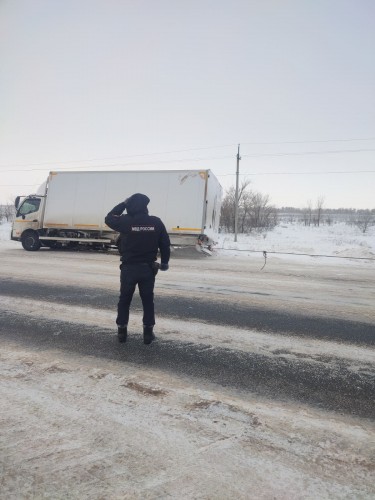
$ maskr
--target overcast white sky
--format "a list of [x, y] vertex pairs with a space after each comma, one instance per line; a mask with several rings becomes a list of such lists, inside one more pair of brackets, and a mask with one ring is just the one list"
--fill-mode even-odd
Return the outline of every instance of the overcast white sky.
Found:
[[309, 201], [324, 195], [326, 207], [375, 208], [375, 3], [371, 0], [110, 0], [1, 0], [0, 5], [0, 203], [19, 195], [33, 192], [45, 179], [49, 170], [68, 169], [212, 169], [225, 189], [235, 182], [237, 143], [241, 144], [240, 174], [251, 180], [253, 189], [269, 195], [274, 205], [303, 207]]

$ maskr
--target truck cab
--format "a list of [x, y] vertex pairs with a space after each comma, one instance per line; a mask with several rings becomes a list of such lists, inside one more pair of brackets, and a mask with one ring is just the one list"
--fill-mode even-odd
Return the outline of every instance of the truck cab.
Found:
[[21, 241], [23, 248], [30, 251], [37, 250], [40, 248], [41, 244], [39, 240], [39, 236], [38, 231], [41, 227], [42, 222], [42, 213], [44, 205], [44, 197], [32, 195], [22, 199], [18, 196], [15, 201], [16, 217], [13, 223], [11, 240]]

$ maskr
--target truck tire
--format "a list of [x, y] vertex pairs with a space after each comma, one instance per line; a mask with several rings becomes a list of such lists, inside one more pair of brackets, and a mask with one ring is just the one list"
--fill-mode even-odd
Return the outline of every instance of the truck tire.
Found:
[[39, 238], [38, 233], [32, 230], [27, 230], [22, 234], [21, 241], [23, 248], [28, 251], [36, 251], [40, 249], [41, 245]]

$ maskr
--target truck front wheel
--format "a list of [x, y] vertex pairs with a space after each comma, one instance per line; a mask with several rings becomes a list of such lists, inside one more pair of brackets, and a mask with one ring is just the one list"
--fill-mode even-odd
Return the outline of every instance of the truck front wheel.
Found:
[[30, 230], [24, 232], [21, 238], [21, 242], [24, 249], [28, 251], [36, 251], [40, 249], [41, 245], [38, 234], [34, 231]]

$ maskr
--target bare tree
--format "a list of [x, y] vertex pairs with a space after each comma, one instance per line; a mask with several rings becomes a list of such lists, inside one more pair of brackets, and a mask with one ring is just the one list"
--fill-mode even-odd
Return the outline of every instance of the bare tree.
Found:
[[252, 193], [252, 204], [250, 212], [250, 222], [251, 226], [250, 229], [260, 230], [267, 229], [272, 229], [277, 223], [277, 214], [276, 210], [274, 206], [270, 205], [269, 200], [269, 196], [258, 193]]
[[364, 211], [364, 213], [358, 214], [358, 216], [354, 221], [354, 225], [358, 227], [362, 232], [364, 234], [366, 233], [369, 227], [375, 224], [375, 218], [371, 213], [369, 210], [368, 211]]
[[8, 203], [8, 204], [2, 206], [2, 217], [6, 219], [7, 222], [12, 221], [14, 221], [13, 220], [15, 216], [15, 208], [13, 204]]
[[241, 198], [241, 202], [239, 206], [240, 229], [241, 234], [242, 233], [246, 232], [247, 228], [247, 221], [251, 212], [252, 204], [252, 193], [248, 191], [243, 191], [242, 194]]
[[303, 211], [303, 217], [304, 225], [306, 226], [310, 226], [312, 221], [312, 211], [313, 213], [312, 205], [312, 201], [308, 199], [306, 208]]
[[[229, 232], [234, 232], [235, 206], [235, 187], [233, 186], [228, 189], [226, 194], [222, 203], [221, 214], [221, 225]], [[239, 215], [241, 218], [241, 214], [243, 203], [243, 197], [246, 190], [250, 183], [250, 180], [243, 180], [239, 189], [239, 198], [238, 196], [239, 204]]]
[[[271, 229], [277, 224], [277, 213], [275, 208], [269, 204], [269, 197], [260, 193], [253, 192], [247, 189], [250, 183], [248, 180], [243, 182], [239, 191], [239, 232], [244, 233], [254, 230]], [[221, 224], [226, 231], [230, 232], [234, 231], [235, 195], [235, 188], [231, 187], [227, 192], [222, 203]]]
[[222, 202], [221, 208], [220, 225], [221, 227], [225, 228], [226, 231], [230, 232], [234, 232], [234, 223], [235, 201], [235, 188], [233, 187], [229, 188]]
[[315, 225], [319, 227], [320, 225], [322, 215], [323, 211], [324, 200], [325, 200], [324, 196], [319, 196], [316, 203], [316, 216], [314, 219], [314, 221]]

